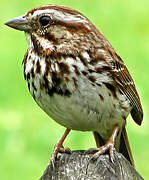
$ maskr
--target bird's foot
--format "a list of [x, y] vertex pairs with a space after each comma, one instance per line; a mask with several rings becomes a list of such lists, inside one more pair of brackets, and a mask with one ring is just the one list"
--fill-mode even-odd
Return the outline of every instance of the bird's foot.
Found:
[[63, 135], [60, 139], [56, 144], [54, 150], [52, 154], [50, 163], [52, 163], [52, 164], [53, 169], [55, 166], [54, 166], [58, 153], [66, 153], [70, 154], [71, 152], [71, 150], [69, 148], [65, 149], [62, 144], [63, 144], [64, 141], [67, 135], [69, 134], [70, 130], [71, 129], [66, 129], [65, 133]]
[[114, 162], [114, 153], [115, 149], [114, 144], [113, 142], [108, 141], [106, 144], [98, 148], [97, 152], [93, 155], [92, 159], [94, 160], [98, 158], [99, 156], [99, 155], [103, 154], [107, 151], [109, 151], [109, 155], [111, 162], [115, 163]]
[[113, 130], [111, 137], [109, 139], [106, 143], [106, 144], [98, 148], [96, 148], [90, 149], [85, 152], [86, 154], [89, 153], [87, 154], [92, 154], [93, 152], [93, 157], [90, 159], [94, 160], [98, 158], [99, 156], [99, 155], [103, 154], [108, 151], [109, 151], [109, 155], [111, 162], [115, 163], [114, 162], [114, 156], [115, 146], [114, 148], [115, 139], [117, 135], [119, 128], [117, 125]]
[[58, 153], [64, 153], [71, 154], [72, 153], [70, 149], [69, 148], [65, 148], [61, 146], [59, 146], [58, 142], [55, 146], [54, 150], [51, 157], [51, 161], [50, 161], [52, 164], [53, 169], [55, 166], [55, 162], [57, 158]]

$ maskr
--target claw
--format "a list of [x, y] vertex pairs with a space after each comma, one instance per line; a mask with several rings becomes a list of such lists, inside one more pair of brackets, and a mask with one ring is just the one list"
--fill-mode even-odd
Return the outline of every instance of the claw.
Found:
[[109, 151], [109, 155], [111, 162], [115, 163], [114, 162], [114, 150], [115, 152], [114, 144], [110, 142], [107, 142], [103, 147], [102, 145], [99, 149], [98, 147], [98, 152], [95, 153], [92, 158], [95, 160], [96, 159], [100, 156], [99, 155], [103, 154], [107, 151]]
[[57, 155], [59, 152], [62, 153], [69, 153], [70, 155], [71, 151], [68, 149], [64, 149], [62, 144], [63, 144], [64, 141], [68, 134], [69, 134], [70, 130], [71, 129], [66, 129], [66, 130], [63, 135], [60, 139], [56, 144], [53, 152], [51, 157], [51, 161], [50, 161], [52, 164], [53, 170], [55, 167], [55, 163], [57, 156]]
[[59, 153], [63, 153], [70, 154], [73, 152], [68, 148], [60, 148]]

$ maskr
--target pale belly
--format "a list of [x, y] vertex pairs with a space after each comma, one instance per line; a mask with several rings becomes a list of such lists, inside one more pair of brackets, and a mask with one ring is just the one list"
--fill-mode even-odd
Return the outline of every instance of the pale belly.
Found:
[[[125, 118], [123, 118], [128, 116], [129, 112], [123, 109], [120, 109], [120, 104], [117, 98], [115, 100], [103, 84], [101, 87], [93, 86], [83, 80], [81, 80], [80, 85], [78, 89], [72, 89], [72, 94], [69, 96], [60, 95], [55, 92], [51, 97], [46, 91], [42, 90], [42, 91], [38, 90], [33, 92], [33, 90], [31, 87], [31, 94], [34, 95], [36, 101], [39, 106], [54, 120], [61, 125], [74, 130], [85, 131], [97, 131], [102, 136], [108, 138], [112, 132], [112, 130], [117, 123], [121, 127], [125, 125]], [[38, 87], [38, 81], [33, 84]]]

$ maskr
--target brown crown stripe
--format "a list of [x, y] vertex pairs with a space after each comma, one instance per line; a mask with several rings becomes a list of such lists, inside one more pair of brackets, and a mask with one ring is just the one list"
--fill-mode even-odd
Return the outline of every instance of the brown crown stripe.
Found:
[[26, 16], [30, 15], [28, 14], [33, 14], [34, 12], [38, 10], [53, 9], [60, 11], [63, 11], [61, 12], [65, 11], [65, 12], [75, 15], [80, 14], [82, 14], [77, 11], [71, 8], [60, 5], [48, 5], [46, 6], [41, 6], [33, 9], [27, 12]]
[[[95, 27], [92, 27], [92, 24], [87, 23], [87, 26], [86, 23], [80, 22], [75, 22], [65, 21], [65, 19], [58, 19], [51, 17], [51, 25], [57, 24], [55, 25], [61, 25], [69, 28], [69, 26], [71, 30], [74, 29], [79, 31], [83, 31], [84, 33], [88, 33], [92, 30], [90, 29]], [[79, 15], [81, 15], [84, 20], [88, 20], [86, 19], [88, 18], [85, 18], [82, 14], [75, 10], [67, 7], [62, 6], [51, 5], [44, 7], [43, 6], [36, 8], [33, 9], [29, 11], [28, 12], [26, 15], [27, 17], [29, 14], [33, 14], [36, 10], [53, 9], [64, 12], [69, 13], [71, 16], [71, 14], [76, 15], [76, 17]], [[84, 21], [86, 22], [88, 21]]]

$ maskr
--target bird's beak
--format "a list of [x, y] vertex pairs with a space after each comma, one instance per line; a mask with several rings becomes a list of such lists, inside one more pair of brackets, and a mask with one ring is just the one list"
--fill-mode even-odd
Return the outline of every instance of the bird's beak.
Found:
[[25, 16], [19, 16], [21, 17], [14, 18], [14, 19], [7, 22], [4, 24], [15, 29], [22, 31], [30, 31], [31, 29], [31, 27], [28, 21]]

